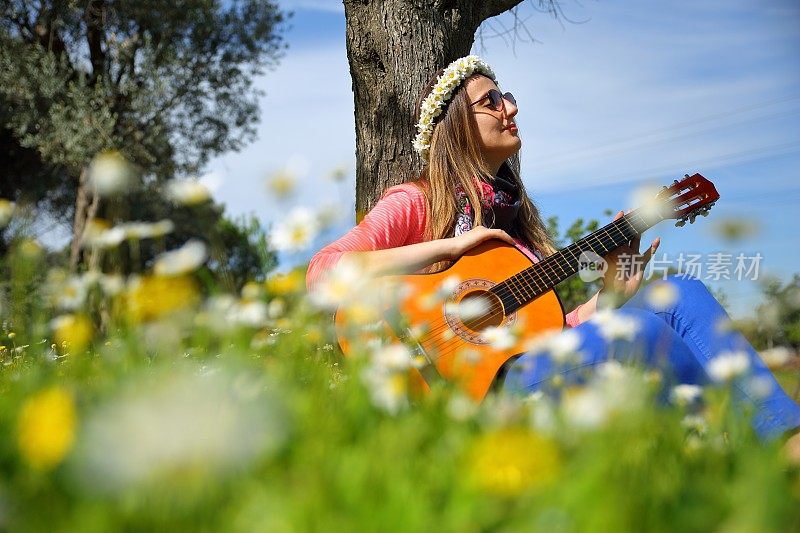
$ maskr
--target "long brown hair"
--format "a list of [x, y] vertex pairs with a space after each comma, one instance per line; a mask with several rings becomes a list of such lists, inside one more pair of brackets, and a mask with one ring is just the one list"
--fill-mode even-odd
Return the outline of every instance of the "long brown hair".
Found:
[[[479, 133], [476, 121], [470, 110], [464, 81], [455, 91], [439, 118], [431, 137], [428, 161], [417, 182], [425, 195], [428, 213], [436, 215], [427, 216], [427, 226], [425, 235], [428, 240], [452, 237], [457, 218], [456, 186], [460, 185], [466, 194], [473, 211], [473, 227], [483, 223], [483, 212], [475, 177], [491, 183], [495, 178], [483, 160], [478, 142]], [[516, 222], [516, 229], [520, 237], [536, 248], [546, 257], [556, 251], [537, 208], [526, 192], [519, 173], [519, 155], [515, 154], [501, 165], [498, 174], [517, 185], [521, 202]], [[415, 108], [415, 119], [419, 119], [421, 104], [432, 89], [443, 70], [439, 70], [429, 82], [420, 95]]]

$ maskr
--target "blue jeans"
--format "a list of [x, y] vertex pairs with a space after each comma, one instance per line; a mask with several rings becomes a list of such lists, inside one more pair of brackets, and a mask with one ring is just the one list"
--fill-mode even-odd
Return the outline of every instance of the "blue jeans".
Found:
[[[708, 371], [710, 360], [724, 351], [739, 351], [747, 354], [750, 368], [746, 378], [734, 381], [734, 401], [740, 404], [746, 402], [754, 407], [753, 427], [761, 437], [773, 437], [800, 426], [800, 408], [782, 389], [754, 349], [741, 334], [726, 327], [729, 319], [728, 315], [702, 282], [692, 277], [671, 276], [663, 283], [669, 283], [678, 292], [670, 291], [677, 296], [672, 303], [657, 309], [651, 304], [652, 298], [648, 294], [657, 284], [652, 284], [642, 289], [616, 312], [636, 321], [638, 330], [631, 340], [607, 340], [592, 320], [573, 328], [580, 335], [580, 360], [567, 365], [558, 365], [546, 350], [522, 354], [510, 367], [504, 379], [503, 389], [515, 393], [530, 393], [546, 387], [547, 382], [558, 374], [566, 380], [580, 379], [576, 371], [608, 361], [610, 351], [616, 359], [621, 354], [639, 354], [645, 365], [664, 370], [668, 382], [705, 385], [711, 381]], [[746, 384], [758, 380], [760, 390], [769, 390], [766, 396], [754, 394]]]

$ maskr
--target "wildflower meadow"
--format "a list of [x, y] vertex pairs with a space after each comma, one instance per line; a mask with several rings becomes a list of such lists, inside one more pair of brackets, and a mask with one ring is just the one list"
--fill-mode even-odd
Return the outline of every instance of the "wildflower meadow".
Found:
[[[410, 377], [417, 362], [408, 347], [386, 338], [352, 339], [354, 356], [343, 358], [334, 329], [333, 311], [341, 307], [354, 316], [373, 317], [401, 286], [387, 293], [353, 263], [344, 262], [310, 295], [306, 293], [303, 266], [249, 281], [235, 293], [215, 285], [208, 274], [209, 248], [199, 239], [162, 252], [146, 264], [136, 264], [136, 250], [149, 240], [161, 247], [173, 226], [166, 220], [108, 223], [98, 219], [87, 225], [81, 246], [89, 259], [75, 274], [49, 264], [43, 246], [20, 233], [3, 259], [0, 403], [1, 448], [0, 523], [4, 529], [22, 531], [143, 529], [249, 531], [361, 530], [418, 531], [545, 530], [791, 531], [800, 526], [800, 469], [781, 453], [782, 440], [762, 441], [752, 431], [747, 412], [730, 408], [733, 388], [748, 382], [747, 360], [734, 353], [720, 355], [713, 365], [714, 386], [670, 385], [668, 377], [627, 357], [614, 358], [576, 384], [554, 380], [547, 391], [524, 397], [493, 393], [479, 404], [452, 385], [437, 385], [427, 394], [416, 392]], [[329, 213], [297, 208], [268, 238], [280, 250], [305, 250], [330, 219]], [[531, 348], [547, 346], [559, 364], [579, 363], [577, 332], [530, 339]], [[637, 323], [607, 310], [596, 317], [604, 336], [623, 339], [635, 334]], [[173, 183], [163, 189], [175, 204], [197, 206], [209, 198], [199, 183]], [[106, 160], [92, 175], [106, 195], [124, 194], [124, 172]], [[794, 357], [790, 351], [774, 349], [763, 355], [775, 367]], [[486, 340], [500, 346], [518, 331], [486, 330]], [[275, 187], [291, 198], [292, 178], [282, 175], [268, 182]], [[7, 200], [2, 205], [5, 225], [24, 216]], [[651, 291], [655, 300], [666, 304], [674, 295], [664, 288]], [[439, 306], [447, 287], [438, 294], [423, 295]], [[133, 273], [124, 274], [117, 265], [134, 263]], [[785, 385], [792, 388], [795, 376], [785, 374]]]

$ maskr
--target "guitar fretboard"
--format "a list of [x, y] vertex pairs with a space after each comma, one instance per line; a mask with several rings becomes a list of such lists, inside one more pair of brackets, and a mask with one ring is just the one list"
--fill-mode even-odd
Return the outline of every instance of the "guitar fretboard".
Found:
[[645, 220], [638, 209], [630, 213], [566, 247], [554, 254], [496, 285], [490, 290], [502, 300], [507, 315], [550, 290], [580, 270], [581, 255], [589, 251], [601, 257], [627, 243], [654, 224]]

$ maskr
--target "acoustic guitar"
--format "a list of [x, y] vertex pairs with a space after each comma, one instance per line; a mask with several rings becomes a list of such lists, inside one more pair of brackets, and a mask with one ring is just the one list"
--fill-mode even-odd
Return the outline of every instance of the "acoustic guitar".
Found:
[[[495, 239], [483, 243], [470, 250], [446, 269], [435, 273], [385, 277], [386, 286], [404, 287], [403, 295], [390, 307], [385, 309], [380, 321], [379, 333], [406, 344], [419, 363], [413, 377], [425, 388], [441, 380], [454, 382], [476, 400], [484, 399], [501, 367], [511, 358], [525, 351], [526, 341], [542, 332], [564, 327], [564, 309], [553, 288], [586, 266], [587, 257], [601, 257], [632, 240], [657, 223], [667, 219], [675, 219], [678, 227], [693, 222], [698, 215], [706, 216], [719, 197], [714, 185], [699, 173], [663, 187], [648, 204], [636, 209], [537, 263], [533, 262], [517, 248]], [[340, 346], [346, 355], [351, 354], [353, 343], [353, 323], [346, 310], [340, 308], [336, 314], [336, 328]], [[506, 346], [491, 345], [486, 333], [501, 331], [495, 328], [511, 328], [518, 333]], [[376, 330], [374, 325], [359, 330], [358, 336], [369, 335]], [[440, 295], [435, 305], [430, 304], [434, 295]]]

